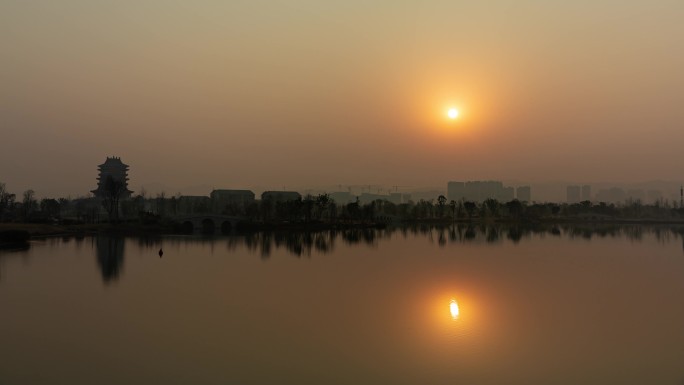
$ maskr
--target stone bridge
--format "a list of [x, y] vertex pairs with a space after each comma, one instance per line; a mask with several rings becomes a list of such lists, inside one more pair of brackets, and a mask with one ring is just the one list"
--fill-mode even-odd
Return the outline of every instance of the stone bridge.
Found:
[[174, 218], [174, 220], [180, 223], [184, 231], [190, 233], [215, 234], [230, 234], [235, 229], [238, 222], [243, 218], [234, 216], [207, 214], [205, 215], [199, 215], [179, 216]]

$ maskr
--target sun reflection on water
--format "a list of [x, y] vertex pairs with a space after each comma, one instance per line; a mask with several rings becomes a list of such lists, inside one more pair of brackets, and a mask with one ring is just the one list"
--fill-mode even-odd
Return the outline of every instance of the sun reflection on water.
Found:
[[456, 320], [459, 316], [459, 308], [458, 304], [455, 299], [452, 298], [450, 304], [450, 311], [452, 319]]
[[465, 343], [474, 343], [473, 337], [481, 334], [487, 322], [482, 316], [480, 303], [473, 294], [462, 290], [448, 288], [443, 285], [434, 292], [427, 294], [432, 299], [424, 301], [428, 316], [424, 318], [429, 324], [429, 329], [434, 333], [429, 341], [434, 346], [446, 346], [450, 348], [457, 345], [463, 348]]

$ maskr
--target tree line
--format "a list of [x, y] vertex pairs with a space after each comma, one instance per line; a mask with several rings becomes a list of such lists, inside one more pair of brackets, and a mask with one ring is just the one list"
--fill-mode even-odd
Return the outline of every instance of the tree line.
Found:
[[308, 195], [296, 200], [285, 201], [271, 200], [255, 200], [248, 203], [232, 203], [218, 204], [208, 199], [193, 201], [180, 195], [168, 196], [162, 192], [151, 198], [144, 190], [129, 199], [121, 199], [117, 196], [101, 199], [84, 197], [74, 198], [45, 198], [38, 200], [34, 190], [26, 190], [19, 197], [7, 191], [4, 183], [0, 183], [0, 222], [32, 222], [89, 223], [105, 221], [134, 220], [145, 222], [159, 222], [183, 215], [221, 214], [240, 217], [247, 221], [263, 223], [362, 223], [427, 221], [523, 221], [558, 220], [638, 220], [645, 219], [684, 220], [684, 210], [677, 202], [659, 201], [652, 204], [644, 204], [638, 200], [629, 200], [621, 204], [585, 201], [578, 203], [530, 203], [513, 200], [506, 202], [489, 199], [482, 202], [463, 200], [448, 200], [443, 194], [434, 200], [424, 200], [395, 203], [385, 200], [362, 203], [358, 200], [346, 203], [335, 202], [328, 194]]

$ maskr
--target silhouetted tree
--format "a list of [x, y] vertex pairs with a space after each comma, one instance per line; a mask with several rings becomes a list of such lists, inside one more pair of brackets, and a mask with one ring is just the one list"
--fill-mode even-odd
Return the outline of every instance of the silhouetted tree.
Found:
[[246, 216], [248, 220], [253, 221], [257, 220], [259, 217], [259, 207], [258, 203], [254, 202], [250, 202], [247, 206], [245, 210]]
[[22, 210], [24, 219], [27, 220], [33, 210], [36, 203], [35, 198], [35, 194], [34, 190], [31, 189], [24, 191], [23, 195], [22, 206]]
[[306, 222], [310, 222], [313, 216], [314, 211], [315, 201], [313, 197], [310, 195], [308, 193], [302, 201], [304, 217]]
[[127, 190], [124, 183], [116, 180], [109, 175], [105, 181], [102, 191], [103, 195], [103, 199], [102, 204], [108, 213], [110, 221], [118, 221], [119, 202], [121, 198]]
[[7, 192], [6, 188], [4, 183], [0, 183], [0, 222], [5, 218], [6, 212], [10, 210], [14, 206], [15, 195]]
[[167, 206], [166, 192], [162, 191], [157, 196], [155, 200], [157, 214], [161, 217], [162, 217], [166, 216]]
[[272, 212], [274, 209], [274, 203], [272, 199], [263, 199], [260, 206], [261, 212], [261, 217], [264, 222], [266, 222], [270, 221], [272, 216]]
[[443, 195], [439, 195], [439, 197], [437, 198], [438, 206], [439, 216], [441, 219], [444, 215], [444, 211], [447, 200], [447, 198]]
[[323, 215], [327, 210], [332, 201], [329, 195], [327, 194], [319, 194], [316, 198], [317, 215], [317, 219], [322, 219]]
[[555, 216], [559, 214], [561, 209], [560, 205], [556, 204], [550, 204], [551, 213]]
[[60, 203], [55, 199], [46, 198], [41, 200], [40, 205], [41, 210], [47, 217], [56, 218], [60, 217]]
[[491, 216], [497, 217], [499, 214], [500, 203], [495, 199], [486, 199], [483, 203], [483, 205]]
[[334, 200], [331, 199], [330, 209], [329, 210], [330, 218], [330, 222], [336, 222], [337, 220], [338, 213], [338, 209], [337, 205]]
[[363, 206], [362, 209], [363, 220], [368, 222], [372, 222], [375, 218], [376, 210], [377, 203], [374, 201]]
[[168, 202], [169, 210], [170, 211], [170, 215], [176, 216], [178, 214], [179, 206], [179, 199], [181, 195], [182, 194], [178, 193], [176, 195], [171, 197]]
[[466, 211], [468, 215], [468, 218], [471, 219], [477, 208], [477, 204], [475, 202], [469, 201], [467, 201], [463, 203], [464, 208]]
[[516, 219], [520, 218], [521, 215], [523, 211], [523, 206], [522, 204], [519, 200], [515, 199], [505, 204], [511, 216]]
[[357, 198], [355, 202], [351, 202], [346, 205], [346, 210], [351, 220], [356, 220], [360, 219], [360, 204], [357, 196]]

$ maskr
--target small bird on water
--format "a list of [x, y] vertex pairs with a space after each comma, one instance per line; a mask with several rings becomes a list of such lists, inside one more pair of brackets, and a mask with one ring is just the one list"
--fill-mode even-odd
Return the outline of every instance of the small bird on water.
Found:
[[163, 249], [162, 251], [161, 247], [158, 253], [159, 257], [161, 258], [163, 254]]

